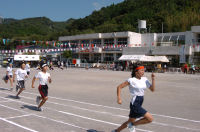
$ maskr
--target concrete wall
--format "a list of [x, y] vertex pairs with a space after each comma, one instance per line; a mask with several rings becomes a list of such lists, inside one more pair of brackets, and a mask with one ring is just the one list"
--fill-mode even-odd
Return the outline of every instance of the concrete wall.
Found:
[[101, 34], [99, 33], [95, 33], [97, 34], [86, 34], [71, 36], [65, 36], [59, 37], [59, 41], [63, 41], [74, 40], [79, 40], [92, 39], [97, 39], [101, 37]]
[[[150, 53], [150, 49], [152, 52], [151, 51], [152, 55], [179, 55], [180, 49], [180, 47], [178, 46], [163, 47], [159, 46], [160, 47], [150, 47], [152, 48], [148, 47], [127, 47], [123, 48], [123, 50], [122, 54], [125, 55], [149, 55]], [[189, 47], [190, 46], [186, 46], [185, 50], [185, 54], [187, 55], [191, 55], [191, 46]]]
[[109, 38], [117, 38], [128, 37], [128, 36], [130, 32], [115, 32], [111, 33], [102, 33], [88, 34], [84, 34], [72, 36], [63, 36], [59, 37], [59, 41], [63, 41], [74, 40], [79, 40], [94, 39], [99, 39], [104, 38], [102, 39], [106, 38], [104, 39]]
[[156, 39], [156, 34], [154, 33], [149, 33], [151, 34], [148, 33], [146, 34], [141, 34], [142, 37], [141, 42], [142, 46], [144, 46], [148, 47], [152, 45], [153, 42], [155, 45]]
[[129, 47], [137, 47], [142, 46], [138, 44], [141, 44], [141, 34], [132, 32], [129, 32], [128, 36], [129, 38], [128, 39], [128, 43]]

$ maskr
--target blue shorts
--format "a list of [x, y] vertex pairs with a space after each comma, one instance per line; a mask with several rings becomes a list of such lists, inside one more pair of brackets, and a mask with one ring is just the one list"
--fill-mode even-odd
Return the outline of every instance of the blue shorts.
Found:
[[147, 112], [143, 107], [142, 109], [143, 99], [144, 101], [143, 96], [137, 96], [135, 99], [134, 103], [132, 103], [134, 104], [130, 103], [130, 111], [129, 118], [138, 118], [143, 117], [146, 113]]

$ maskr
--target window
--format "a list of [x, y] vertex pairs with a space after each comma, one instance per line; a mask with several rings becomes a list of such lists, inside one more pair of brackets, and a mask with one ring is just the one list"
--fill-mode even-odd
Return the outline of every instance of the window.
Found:
[[92, 43], [97, 45], [101, 45], [101, 39], [96, 39], [92, 40]]
[[81, 61], [82, 60], [86, 60], [88, 63], [89, 59], [89, 54], [80, 54]]
[[118, 38], [117, 40], [117, 44], [120, 45], [126, 45], [127, 43], [127, 38]]
[[111, 54], [107, 53], [106, 55], [105, 53], [104, 61], [107, 62], [114, 61], [114, 59], [113, 54]]
[[89, 40], [81, 40], [81, 44], [89, 44], [90, 43]]
[[112, 38], [108, 39], [104, 39], [104, 45], [108, 45], [112, 44], [113, 46], [114, 42], [114, 39]]
[[101, 60], [101, 54], [94, 54], [94, 62], [100, 62]]
[[118, 60], [122, 55], [123, 54], [120, 53], [116, 54], [116, 59]]

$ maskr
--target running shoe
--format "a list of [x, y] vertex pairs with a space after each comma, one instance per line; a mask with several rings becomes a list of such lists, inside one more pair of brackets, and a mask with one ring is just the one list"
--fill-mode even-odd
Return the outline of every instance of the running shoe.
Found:
[[115, 130], [110, 131], [112, 132], [117, 132], [116, 128]]
[[18, 96], [16, 96], [16, 99], [20, 99], [20, 97]]
[[41, 108], [37, 108], [37, 111], [43, 111], [43, 109]]
[[128, 123], [128, 125], [127, 126], [130, 132], [136, 132], [135, 127], [132, 123]]

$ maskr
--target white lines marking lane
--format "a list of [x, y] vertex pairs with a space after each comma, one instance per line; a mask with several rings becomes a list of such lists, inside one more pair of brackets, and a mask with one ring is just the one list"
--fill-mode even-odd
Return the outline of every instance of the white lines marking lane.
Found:
[[[68, 123], [61, 121], [53, 119], [43, 116], [38, 115], [33, 113], [32, 115], [38, 117], [46, 119], [59, 123], [71, 126], [77, 128], [84, 130], [89, 130], [86, 128], [80, 127], [73, 124]], [[13, 110], [22, 112], [25, 113], [29, 113], [27, 112], [22, 110], [16, 109], [5, 105], [1, 105], [0, 103], [0, 106]], [[27, 102], [17, 101], [13, 101], [16, 102], [24, 104], [32, 105], [34, 104], [25, 103]], [[0, 98], [4, 98], [2, 97], [0, 97]]]
[[[55, 98], [53, 99], [68, 101], [82, 104], [95, 106], [100, 107], [102, 107], [112, 109], [125, 111], [129, 111], [130, 110], [126, 109], [114, 107], [107, 106], [96, 104], [85, 102], [79, 101], [68, 99], [59, 98], [55, 97], [49, 96], [51, 98]], [[187, 121], [191, 122], [200, 123], [200, 121], [196, 120], [194, 120], [183, 118], [171, 116], [156, 114], [152, 114], [152, 115], [161, 117], [174, 119], [179, 120]], [[23, 92], [25, 93], [34, 95], [38, 95], [39, 94], [27, 92]]]
[[[95, 111], [84, 108], [79, 107], [75, 106], [71, 106], [57, 103], [53, 102], [48, 101], [50, 102], [48, 103], [53, 103], [53, 104], [65, 106], [73, 108], [78, 109], [84, 110], [96, 113], [104, 114], [108, 114], [109, 115], [123, 118], [127, 119], [127, 116], [117, 115], [107, 112]], [[200, 129], [195, 129], [187, 127], [180, 126], [176, 125], [163, 123], [157, 122], [153, 121], [155, 122], [151, 122], [154, 124], [164, 126], [172, 127], [184, 129], [195, 131], [200, 131]], [[22, 97], [32, 100], [34, 100], [34, 99], [29, 97], [21, 96]], [[165, 118], [167, 117], [163, 115], [159, 115], [161, 116]], [[183, 119], [186, 120], [187, 122], [187, 119]], [[197, 123], [199, 122], [194, 122]], [[155, 115], [154, 113], [153, 115]], [[177, 119], [176, 117], [175, 119]]]
[[24, 114], [26, 115], [16, 116], [4, 118], [7, 119], [12, 119], [24, 117], [31, 116], [33, 114]]
[[[112, 125], [116, 125], [114, 126], [118, 125], [118, 126], [121, 124], [117, 124], [113, 123], [100, 120], [94, 119], [92, 118], [82, 116], [82, 119], [84, 117], [84, 119], [86, 119], [100, 122], [105, 123]], [[58, 121], [57, 120], [42, 116], [38, 116], [40, 115], [32, 114], [35, 116], [41, 117], [54, 121], [56, 121], [56, 122], [64, 124], [66, 122], [60, 121]], [[27, 102], [13, 100], [13, 102], [16, 102], [24, 104], [33, 105], [35, 104], [25, 103]], [[57, 112], [61, 113], [62, 112], [48, 107], [42, 107], [56, 112]], [[152, 131], [142, 129], [138, 129], [136, 130], [147, 132], [154, 132]], [[89, 130], [81, 127], [77, 127], [77, 126], [75, 127], [80, 128], [84, 130]], [[70, 115], [75, 115], [77, 114], [70, 113]], [[72, 126], [76, 126], [71, 124], [70, 124]], [[0, 98], [4, 98], [2, 97], [0, 97]], [[79, 116], [78, 114], [77, 117]], [[20, 111], [19, 109], [18, 111]], [[68, 124], [67, 122], [66, 124]]]
[[6, 120], [8, 119], [2, 118], [0, 116], [0, 120], [4, 121], [11, 124], [24, 129], [32, 132], [39, 132], [37, 131], [36, 131], [27, 127], [20, 125], [12, 121]]

